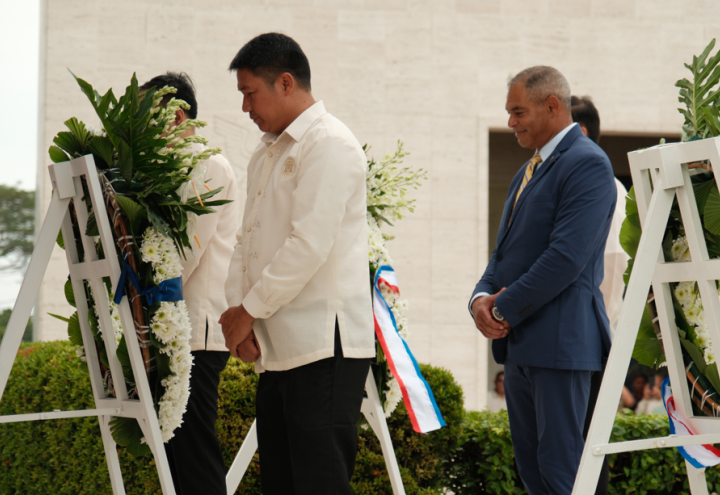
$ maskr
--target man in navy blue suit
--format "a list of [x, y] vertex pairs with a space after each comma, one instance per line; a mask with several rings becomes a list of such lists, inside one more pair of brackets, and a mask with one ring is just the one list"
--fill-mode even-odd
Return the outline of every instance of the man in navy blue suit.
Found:
[[588, 402], [592, 372], [601, 370], [610, 348], [609, 327], [600, 286], [603, 276], [603, 253], [617, 197], [611, 165], [605, 153], [581, 132], [571, 115], [569, 82], [553, 67], [538, 66], [524, 70], [510, 80], [506, 106], [509, 116], [508, 126], [513, 129], [519, 144], [524, 148], [535, 150], [533, 158], [521, 167], [510, 186], [497, 239], [497, 246], [481, 279], [474, 290], [469, 307], [477, 327], [484, 336], [491, 339], [494, 359], [505, 366], [505, 389], [513, 443], [520, 475], [530, 495], [567, 495], [571, 493], [584, 444], [582, 433]]

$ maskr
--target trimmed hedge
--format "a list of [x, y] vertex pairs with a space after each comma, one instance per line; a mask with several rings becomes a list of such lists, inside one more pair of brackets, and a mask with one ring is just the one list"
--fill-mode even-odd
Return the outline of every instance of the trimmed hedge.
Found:
[[[71, 420], [40, 421], [0, 425], [0, 495], [21, 494], [112, 494], [97, 418], [80, 418]], [[21, 345], [0, 408], [1, 415], [47, 411], [94, 408], [86, 365], [74, 353], [75, 347], [64, 341]], [[444, 483], [443, 462], [458, 447], [463, 415], [463, 398], [461, 389], [448, 371], [421, 364], [422, 371], [435, 392], [437, 402], [449, 426], [424, 436], [414, 433], [402, 402], [388, 422], [408, 495], [438, 495]], [[257, 377], [251, 367], [231, 358], [221, 377], [218, 421], [216, 426], [226, 464], [229, 467], [251, 425], [255, 415], [254, 400]], [[360, 428], [358, 458], [352, 484], [356, 494], [387, 495], [392, 493], [379, 443], [372, 431]], [[127, 495], [161, 494], [152, 456], [136, 458], [119, 449]], [[237, 493], [252, 495], [261, 495], [259, 479], [259, 457], [257, 453]]]
[[[450, 373], [443, 369], [420, 365], [434, 393], [448, 426], [424, 436], [414, 433], [402, 401], [388, 422], [407, 495], [440, 495], [446, 487], [457, 495], [494, 494], [522, 495], [527, 493], [520, 480], [514, 460], [507, 413], [476, 412], [464, 413], [462, 392]], [[69, 494], [111, 494], [111, 488], [96, 417], [70, 420], [40, 421], [0, 425], [0, 495]], [[0, 408], [1, 415], [94, 407], [86, 366], [75, 355], [73, 345], [63, 341], [21, 345]], [[689, 495], [685, 464], [676, 449], [658, 449], [611, 455], [610, 495]], [[232, 359], [221, 376], [217, 430], [226, 464], [230, 465], [254, 419], [254, 398], [257, 376], [250, 367]], [[358, 458], [352, 484], [355, 493], [366, 495], [390, 495], [392, 491], [379, 444], [373, 432], [360, 426]], [[127, 495], [161, 494], [152, 457], [135, 458], [119, 449]], [[621, 415], [616, 417], [611, 442], [668, 435], [668, 419], [659, 415]], [[259, 458], [257, 453], [237, 494], [260, 495]], [[720, 468], [706, 470], [709, 488], [720, 493]]]
[[[501, 494], [522, 495], [527, 493], [519, 477], [514, 457], [507, 412], [495, 413], [485, 411], [481, 412], [470, 412], [466, 415], [460, 445], [450, 462], [446, 464], [447, 486], [457, 495], [470, 495]], [[609, 495], [690, 495], [684, 460], [675, 448], [666, 448], [610, 455], [610, 472]], [[610, 441], [615, 442], [665, 436], [669, 434], [668, 418], [662, 415], [617, 414]], [[711, 492], [720, 492], [720, 467], [706, 469], [706, 478]]]

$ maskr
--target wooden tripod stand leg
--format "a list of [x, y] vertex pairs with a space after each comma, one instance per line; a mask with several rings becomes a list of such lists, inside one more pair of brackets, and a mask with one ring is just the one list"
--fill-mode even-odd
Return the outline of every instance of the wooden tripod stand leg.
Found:
[[372, 371], [370, 368], [367, 379], [365, 389], [368, 397], [363, 401], [361, 410], [380, 442], [387, 469], [394, 495], [405, 495], [405, 491], [396, 457], [393, 447], [383, 408], [379, 396]]
[[656, 185], [649, 207], [626, 296], [622, 306], [615, 337], [612, 347], [579, 467], [573, 490], [573, 495], [583, 495], [595, 492], [604, 457], [600, 446], [609, 443], [616, 412], [626, 374], [627, 367], [630, 361], [643, 311], [657, 261], [667, 221], [675, 195], [673, 189], [665, 190]]
[[705, 475], [705, 469], [698, 469], [694, 467], [686, 460], [685, 462], [686, 466], [691, 495], [708, 495], [707, 481]]
[[228, 495], [234, 494], [238, 487], [258, 447], [256, 426], [257, 420], [254, 420], [250, 429], [243, 442], [239, 451], [226, 476], [226, 485]]
[[125, 492], [121, 469], [116, 444], [112, 437], [109, 424], [111, 416], [98, 416], [99, 425], [100, 429], [109, 472], [110, 479], [114, 495], [125, 495]]
[[69, 199], [60, 199], [59, 194], [55, 193], [52, 198], [51, 203], [36, 242], [30, 262], [10, 318], [5, 335], [0, 343], [0, 397], [2, 397], [5, 388], [26, 326], [36, 299], [55, 244], [56, 239], [64, 218], [68, 210]]

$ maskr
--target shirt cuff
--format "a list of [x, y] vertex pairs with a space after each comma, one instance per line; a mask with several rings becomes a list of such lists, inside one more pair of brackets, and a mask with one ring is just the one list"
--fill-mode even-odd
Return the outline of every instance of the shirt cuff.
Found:
[[473, 296], [468, 305], [468, 309], [470, 313], [471, 317], [472, 315], [472, 305], [474, 301], [480, 297], [491, 295], [489, 293], [485, 292], [480, 292]]
[[251, 290], [245, 297], [242, 302], [242, 306], [247, 310], [250, 315], [257, 319], [267, 319], [275, 313], [276, 309], [263, 303], [255, 291]]

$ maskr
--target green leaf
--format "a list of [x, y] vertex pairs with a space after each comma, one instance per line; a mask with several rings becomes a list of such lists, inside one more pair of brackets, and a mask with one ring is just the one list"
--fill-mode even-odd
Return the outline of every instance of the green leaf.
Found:
[[704, 359], [702, 352], [697, 346], [690, 341], [686, 339], [681, 338], [680, 341], [684, 349], [686, 350], [696, 366], [697, 366], [701, 373], [705, 374], [705, 371], [707, 366]]
[[49, 155], [53, 163], [58, 163], [68, 161], [71, 159], [62, 149], [54, 145], [49, 147]]
[[704, 215], [704, 211], [707, 200], [710, 194], [713, 189], [714, 188], [717, 193], [717, 187], [714, 181], [710, 176], [709, 180], [695, 184], [693, 184], [693, 188], [699, 213], [701, 216]]
[[139, 228], [142, 222], [147, 219], [147, 212], [142, 206], [126, 196], [116, 195], [115, 199], [122, 209], [131, 224], [131, 229], [133, 233], [138, 234]]
[[[114, 149], [112, 143], [108, 137], [93, 137], [90, 141], [88, 146], [90, 151], [102, 159], [108, 167], [112, 167], [113, 163], [113, 151]], [[95, 165], [101, 165], [100, 163]]]
[[57, 319], [66, 322], [67, 324], [70, 320], [69, 318], [59, 315], [51, 313], [46, 313], [49, 315]]
[[68, 320], [68, 335], [70, 342], [74, 344], [74, 345], [83, 346], [83, 342], [80, 324], [78, 314], [76, 311]]
[[133, 163], [132, 150], [128, 144], [123, 140], [119, 140], [117, 144], [118, 156], [118, 163], [117, 163], [121, 176], [129, 183], [131, 183], [133, 174]]
[[641, 229], [636, 226], [630, 221], [629, 217], [626, 217], [622, 224], [619, 237], [620, 243], [623, 249], [631, 258], [635, 258], [641, 237], [642, 233]]
[[65, 284], [64, 289], [65, 296], [68, 303], [70, 305], [73, 307], [76, 307], [74, 292], [71, 280], [68, 279]]
[[720, 235], [720, 195], [717, 186], [713, 180], [712, 186], [705, 203], [704, 210], [703, 221], [704, 227], [714, 235]]
[[88, 217], [85, 234], [90, 237], [99, 236], [99, 230], [94, 212], [94, 210], [91, 210]]
[[639, 229], [643, 228], [640, 222], [636, 199], [635, 195], [634, 186], [632, 186], [628, 192], [625, 199], [626, 199], [625, 207], [626, 217], [633, 225]]
[[630, 278], [632, 271], [634, 260], [633, 258], [629, 258], [625, 272], [623, 274], [623, 280], [626, 287], [629, 283]]
[[142, 430], [136, 419], [132, 418], [113, 417], [109, 424], [114, 441], [119, 445], [126, 447], [131, 454], [135, 456], [143, 456], [151, 454], [151, 450], [147, 444], [140, 443], [143, 436]]
[[59, 230], [58, 235], [56, 239], [56, 242], [60, 248], [64, 250], [65, 248], [65, 246], [62, 234], [62, 230]]
[[706, 367], [703, 373], [705, 377], [709, 380], [713, 387], [716, 391], [720, 391], [720, 378], [718, 374], [718, 370], [717, 363], [712, 363]]

